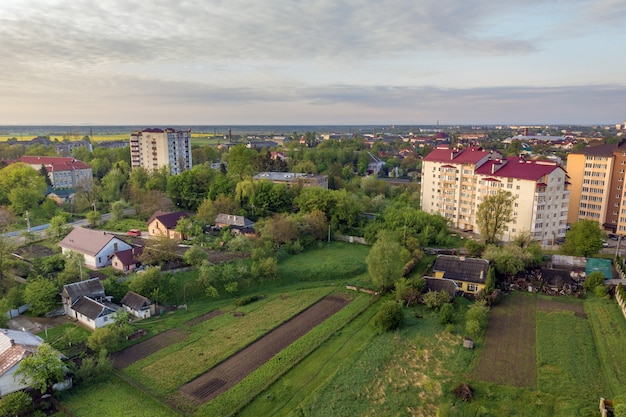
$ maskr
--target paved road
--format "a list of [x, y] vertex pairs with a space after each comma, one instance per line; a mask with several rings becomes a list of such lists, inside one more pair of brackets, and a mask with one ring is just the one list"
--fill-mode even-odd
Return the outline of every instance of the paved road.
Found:
[[[19, 231], [15, 231], [2, 234], [2, 238], [8, 238], [17, 245], [23, 245], [27, 239], [23, 236], [26, 231], [26, 229]], [[42, 238], [46, 237], [47, 230], [50, 227], [50, 223], [36, 226], [30, 228], [30, 232], [37, 238]], [[74, 227], [83, 227], [88, 225], [89, 223], [86, 219], [82, 219], [68, 224], [69, 226]], [[110, 219], [111, 215], [110, 213], [106, 213], [101, 216], [101, 221], [106, 221]], [[124, 210], [124, 215], [130, 215], [134, 214], [134, 209], [130, 208]]]

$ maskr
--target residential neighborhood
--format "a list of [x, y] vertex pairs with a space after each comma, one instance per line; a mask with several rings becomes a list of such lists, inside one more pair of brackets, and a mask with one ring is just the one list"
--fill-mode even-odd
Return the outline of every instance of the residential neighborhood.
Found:
[[[437, 362], [408, 364], [448, 390], [425, 390], [432, 398], [424, 408], [459, 404], [464, 413], [480, 403], [496, 406], [479, 389], [505, 390], [510, 384], [530, 397], [532, 388], [519, 364], [535, 363], [536, 348], [557, 349], [565, 343], [558, 338], [579, 325], [587, 338], [604, 331], [609, 322], [599, 319], [610, 313], [612, 326], [626, 327], [618, 300], [625, 277], [620, 230], [620, 186], [621, 129], [562, 135], [560, 139], [523, 128], [477, 132], [455, 131], [380, 133], [363, 135], [303, 133], [261, 147], [249, 143], [267, 137], [229, 134], [226, 148], [216, 137], [208, 144], [194, 144], [194, 131], [145, 127], [128, 134], [128, 148], [93, 145], [98, 158], [81, 147], [76, 151], [94, 176], [90, 187], [74, 186], [66, 201], [52, 200], [51, 157], [29, 157], [43, 164], [34, 167], [24, 155], [6, 163], [0, 178], [0, 192], [7, 196], [0, 211], [4, 236], [1, 244], [3, 332], [18, 349], [7, 349], [0, 401], [22, 393], [38, 404], [45, 402], [31, 388], [53, 396], [55, 412], [88, 413], [83, 407], [92, 401], [90, 389], [104, 383], [121, 384], [123, 395], [140, 395], [127, 383], [155, 385], [169, 380], [150, 396], [172, 408], [150, 407], [158, 415], [228, 415], [258, 412], [266, 389], [273, 393], [285, 372], [302, 372], [299, 362], [323, 354], [329, 342], [348, 362], [320, 356], [315, 364], [329, 361], [364, 384], [378, 377], [360, 366], [359, 355], [380, 351], [372, 360], [387, 371], [396, 366], [397, 355], [406, 355], [423, 342], [437, 355]], [[28, 377], [29, 361], [20, 366], [20, 358], [38, 358], [40, 345], [57, 351], [64, 371], [40, 382]], [[587, 410], [619, 404], [619, 392], [609, 379], [570, 401]], [[319, 395], [300, 399], [302, 407], [317, 407], [342, 380], [319, 367]], [[132, 163], [132, 146], [147, 138], [174, 140], [169, 146], [150, 145], [150, 166]], [[597, 364], [596, 349], [621, 352], [611, 341], [600, 338], [582, 359]], [[17, 177], [37, 185], [28, 199], [12, 199], [10, 188], [27, 187]], [[246, 375], [251, 379], [252, 401], [225, 387], [237, 387]], [[471, 373], [459, 373], [448, 366], [448, 348]], [[175, 148], [180, 161], [175, 171], [159, 153]], [[387, 338], [394, 334], [407, 344], [394, 352]], [[221, 372], [230, 372], [237, 367], [239, 376], [223, 376], [223, 385], [210, 382]], [[183, 362], [176, 353], [183, 348], [199, 359]], [[502, 316], [520, 314], [519, 322], [504, 326]], [[491, 354], [495, 342], [506, 352], [501, 361]], [[486, 373], [477, 365], [491, 359], [495, 372]], [[559, 359], [544, 359], [558, 369], [570, 369]], [[542, 397], [554, 398], [550, 387], [540, 386]], [[409, 404], [413, 395], [397, 394], [397, 401]], [[108, 158], [107, 168], [100, 171], [98, 159]], [[26, 228], [41, 224], [46, 227], [34, 233]], [[181, 134], [189, 143], [173, 144]], [[404, 382], [392, 377], [389, 388]], [[531, 376], [545, 371], [533, 365]], [[589, 372], [601, 379], [601, 368]], [[21, 224], [20, 235], [9, 233]], [[237, 406], [225, 410], [223, 401]]]

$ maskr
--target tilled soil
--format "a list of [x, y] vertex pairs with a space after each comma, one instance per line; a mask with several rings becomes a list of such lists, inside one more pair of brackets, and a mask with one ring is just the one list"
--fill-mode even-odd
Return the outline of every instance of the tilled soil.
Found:
[[541, 311], [549, 312], [556, 311], [570, 311], [574, 312], [574, 315], [581, 318], [587, 319], [587, 315], [584, 311], [583, 303], [575, 303], [563, 302], [555, 300], [537, 299], [537, 309]]
[[114, 365], [116, 369], [121, 369], [131, 365], [135, 362], [148, 356], [171, 344], [178, 342], [186, 337], [185, 333], [178, 330], [172, 329], [157, 335], [147, 340], [115, 353], [112, 356]]
[[343, 308], [350, 301], [337, 296], [329, 296], [316, 303], [287, 322], [273, 330], [257, 341], [253, 343], [219, 364], [209, 371], [181, 387], [179, 391], [186, 396], [201, 403], [208, 402], [235, 385], [250, 373], [277, 354], [296, 340]]
[[214, 310], [210, 312], [203, 315], [187, 321], [183, 323], [188, 326], [193, 326], [221, 315], [223, 314], [223, 312], [219, 310]]

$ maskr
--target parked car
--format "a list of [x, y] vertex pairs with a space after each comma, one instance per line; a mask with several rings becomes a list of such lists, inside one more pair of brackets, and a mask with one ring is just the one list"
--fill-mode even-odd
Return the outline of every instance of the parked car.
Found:
[[127, 234], [128, 236], [137, 237], [141, 236], [141, 230], [136, 229], [132, 229], [127, 232]]

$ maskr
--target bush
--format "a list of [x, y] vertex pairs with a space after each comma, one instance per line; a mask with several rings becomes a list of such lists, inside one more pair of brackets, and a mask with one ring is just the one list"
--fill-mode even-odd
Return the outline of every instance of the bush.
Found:
[[400, 328], [404, 319], [402, 308], [400, 304], [391, 300], [385, 302], [381, 305], [373, 319], [373, 327], [380, 333], [382, 333]]
[[240, 298], [236, 300], [235, 300], [234, 304], [237, 306], [243, 306], [251, 303], [263, 298], [263, 296], [255, 295], [253, 296], [249, 296]]
[[603, 285], [604, 281], [604, 277], [603, 273], [598, 271], [595, 271], [591, 273], [587, 277], [584, 283], [584, 287], [586, 290], [593, 291], [597, 286], [602, 285]]
[[471, 319], [466, 321], [466, 330], [468, 334], [474, 336], [478, 336], [481, 332], [483, 330], [482, 326], [480, 322], [474, 319]]
[[32, 403], [32, 399], [29, 395], [22, 391], [18, 391], [6, 395], [0, 399], [0, 416], [14, 416], [19, 414], [25, 411], [30, 407]]
[[486, 326], [488, 317], [489, 309], [484, 301], [482, 302], [478, 301], [471, 305], [466, 314], [466, 329], [468, 333], [474, 336], [478, 335]]
[[608, 288], [606, 286], [602, 285], [599, 285], [594, 288], [594, 292], [596, 296], [602, 298], [602, 297], [606, 297], [608, 292]]
[[428, 291], [423, 297], [423, 301], [426, 306], [431, 309], [438, 309], [450, 301], [450, 297], [448, 293], [442, 290], [443, 291]]
[[441, 308], [439, 314], [439, 320], [442, 325], [448, 324], [452, 323], [454, 316], [454, 307], [449, 303], [445, 303]]

